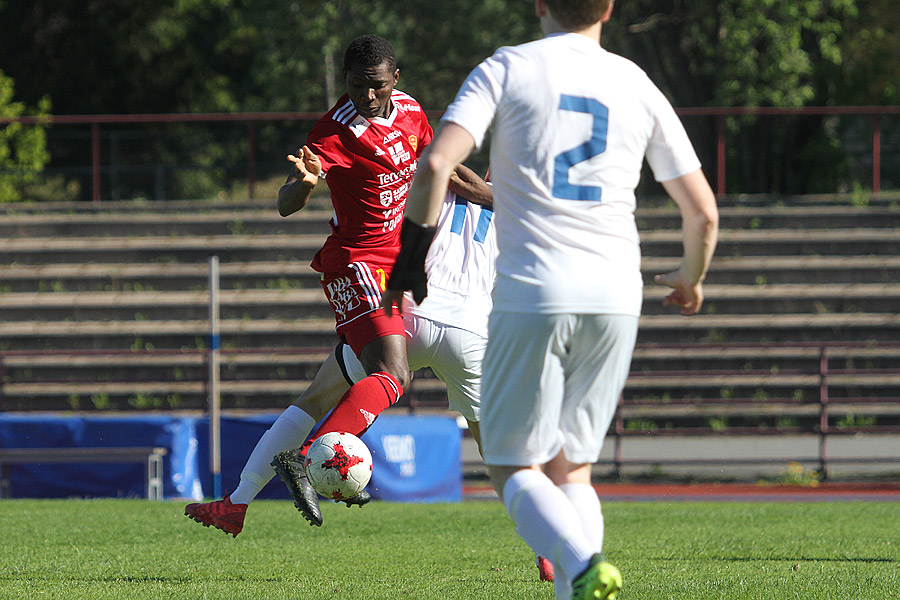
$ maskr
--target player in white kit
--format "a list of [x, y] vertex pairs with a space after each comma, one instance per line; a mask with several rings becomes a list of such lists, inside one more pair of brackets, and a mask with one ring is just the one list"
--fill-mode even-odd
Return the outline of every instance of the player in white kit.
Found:
[[[426, 266], [430, 277], [429, 296], [420, 304], [409, 302], [408, 310], [403, 314], [407, 338], [407, 355], [411, 371], [429, 367], [447, 385], [449, 407], [463, 415], [474, 438], [480, 444], [479, 429], [482, 361], [487, 338], [488, 318], [492, 306], [491, 293], [495, 280], [496, 238], [490, 201], [480, 200], [481, 204], [448, 193], [441, 207], [437, 228], [439, 232], [427, 255]], [[343, 344], [342, 356], [345, 375], [355, 382], [366, 374], [350, 348]]]
[[621, 574], [602, 555], [603, 521], [600, 503], [590, 481], [590, 467], [597, 459], [628, 371], [637, 331], [642, 295], [639, 242], [634, 216], [636, 190], [644, 158], [681, 210], [683, 225], [684, 258], [678, 270], [656, 277], [656, 282], [673, 288], [664, 303], [679, 306], [685, 315], [697, 313], [702, 303], [702, 283], [716, 244], [718, 216], [714, 198], [686, 133], [669, 102], [635, 64], [600, 48], [600, 33], [612, 10], [611, 0], [536, 0], [536, 10], [546, 37], [538, 41], [499, 50], [471, 72], [447, 112], [433, 142], [422, 156], [409, 196], [401, 249], [382, 302], [386, 310], [404, 309], [401, 290], [414, 289], [422, 296], [426, 275], [422, 264], [451, 169], [481, 143], [491, 127], [491, 159], [499, 255], [484, 367], [481, 428], [483, 453], [491, 478], [522, 538], [540, 555], [550, 558], [556, 568], [556, 598], [615, 599], [622, 585]]

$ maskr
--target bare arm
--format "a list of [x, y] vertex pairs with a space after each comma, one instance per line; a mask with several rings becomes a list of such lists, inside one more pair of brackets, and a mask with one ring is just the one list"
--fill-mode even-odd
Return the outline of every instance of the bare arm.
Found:
[[684, 253], [681, 264], [677, 270], [666, 274], [657, 275], [654, 279], [657, 283], [671, 287], [674, 291], [664, 300], [664, 305], [673, 305], [681, 307], [681, 313], [687, 315], [696, 314], [701, 308], [703, 301], [702, 283], [706, 275], [717, 243], [719, 218], [715, 197], [702, 171], [698, 170], [672, 180], [661, 183], [680, 209], [682, 220], [682, 232]]
[[296, 155], [288, 155], [287, 160], [293, 164], [293, 168], [284, 185], [279, 189], [277, 203], [278, 211], [281, 216], [287, 216], [304, 208], [307, 204], [312, 191], [317, 184], [322, 169], [320, 159], [307, 146], [303, 146]]
[[493, 208], [493, 200], [492, 189], [490, 185], [473, 171], [460, 163], [451, 175], [448, 185], [449, 190], [459, 196], [473, 203], [489, 208]]

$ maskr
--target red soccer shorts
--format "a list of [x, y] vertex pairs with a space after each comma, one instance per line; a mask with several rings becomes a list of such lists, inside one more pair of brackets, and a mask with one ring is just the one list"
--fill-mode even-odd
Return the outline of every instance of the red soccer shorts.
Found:
[[380, 337], [391, 335], [406, 335], [402, 317], [395, 312], [391, 317], [387, 316], [380, 306], [382, 293], [386, 285], [389, 269], [365, 262], [356, 262], [348, 265], [348, 270], [340, 273], [327, 273], [322, 275], [322, 286], [336, 317], [336, 332], [352, 349], [357, 356], [368, 343]]

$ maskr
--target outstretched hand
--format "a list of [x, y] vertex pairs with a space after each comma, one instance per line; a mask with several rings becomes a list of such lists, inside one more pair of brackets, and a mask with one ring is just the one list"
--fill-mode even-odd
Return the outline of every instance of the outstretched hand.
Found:
[[322, 170], [320, 158], [305, 145], [297, 151], [297, 155], [288, 155], [287, 159], [294, 164], [296, 170], [295, 177], [313, 186], [317, 183], [318, 178]]
[[684, 274], [681, 269], [664, 274], [657, 275], [653, 278], [655, 283], [673, 288], [672, 292], [666, 296], [663, 302], [663, 306], [676, 306], [681, 308], [680, 312], [684, 315], [698, 314], [703, 302], [702, 282], [691, 282]]

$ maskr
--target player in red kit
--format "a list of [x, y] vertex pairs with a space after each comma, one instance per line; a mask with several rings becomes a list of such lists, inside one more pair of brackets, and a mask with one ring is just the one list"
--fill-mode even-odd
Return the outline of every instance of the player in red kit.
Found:
[[[331, 192], [334, 215], [331, 221], [332, 232], [313, 260], [312, 267], [322, 274], [322, 286], [335, 314], [337, 335], [354, 350], [368, 375], [350, 387], [316, 432], [316, 437], [331, 431], [347, 431], [361, 436], [379, 413], [397, 401], [412, 379], [407, 360], [404, 323], [400, 314], [389, 316], [380, 308], [381, 296], [400, 247], [400, 233], [407, 192], [420, 155], [434, 134], [419, 103], [395, 87], [399, 77], [394, 50], [385, 39], [369, 34], [354, 40], [347, 48], [342, 67], [347, 93], [318, 121], [298, 154], [287, 156], [294, 168], [278, 195], [278, 212], [285, 217], [305, 207], [312, 191], [323, 179]], [[293, 404], [266, 431], [249, 457], [236, 490], [220, 501], [187, 505], [185, 515], [235, 535], [241, 530], [248, 504], [274, 475], [274, 456], [301, 446], [318, 418]], [[299, 510], [315, 525], [322, 523], [315, 494], [305, 503], [297, 502]], [[365, 491], [346, 503], [363, 504], [370, 499]], [[301, 449], [305, 452], [314, 436]]]
[[406, 195], [421, 152], [434, 135], [421, 106], [411, 97], [395, 88], [399, 75], [393, 50], [387, 41], [372, 35], [355, 39], [348, 48], [343, 66], [348, 93], [317, 123], [297, 157], [288, 157], [297, 167], [279, 192], [278, 211], [285, 216], [302, 208], [320, 178], [328, 185], [335, 213], [331, 221], [332, 232], [311, 264], [322, 276], [322, 285], [335, 314], [337, 334], [353, 349], [369, 375], [351, 388], [331, 415], [321, 424], [316, 436], [332, 431], [364, 432], [377, 415], [401, 396], [411, 380], [406, 354], [403, 320], [385, 315], [380, 309], [380, 297], [400, 245], [400, 226], [406, 203]]

